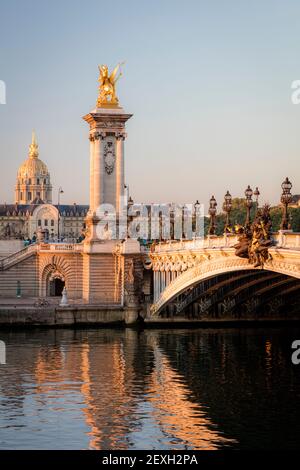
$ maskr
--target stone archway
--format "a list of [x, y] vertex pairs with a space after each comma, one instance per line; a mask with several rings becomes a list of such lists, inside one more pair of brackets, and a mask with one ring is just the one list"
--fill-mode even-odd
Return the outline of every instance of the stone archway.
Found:
[[65, 279], [63, 275], [58, 271], [51, 272], [48, 278], [46, 289], [47, 296], [54, 297], [60, 297], [65, 286]]
[[40, 276], [39, 274], [40, 282], [40, 291], [39, 293], [40, 297], [54, 296], [54, 292], [58, 293], [58, 292], [62, 291], [62, 285], [68, 289], [69, 285], [72, 275], [72, 269], [68, 261], [61, 256], [57, 256], [55, 255], [51, 256], [47, 255], [41, 261], [39, 268]]

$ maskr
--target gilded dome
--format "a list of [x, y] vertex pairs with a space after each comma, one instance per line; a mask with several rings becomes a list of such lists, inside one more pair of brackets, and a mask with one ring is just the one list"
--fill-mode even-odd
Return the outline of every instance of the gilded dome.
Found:
[[33, 178], [41, 176], [48, 176], [49, 172], [46, 164], [39, 159], [38, 144], [37, 144], [34, 132], [33, 131], [32, 138], [32, 142], [29, 147], [29, 154], [27, 160], [19, 167], [18, 174], [18, 178]]
[[34, 158], [34, 159], [29, 157], [19, 168], [18, 173], [18, 177], [22, 177], [24, 178], [29, 177], [46, 176], [50, 175], [46, 164], [39, 159], [38, 158]]

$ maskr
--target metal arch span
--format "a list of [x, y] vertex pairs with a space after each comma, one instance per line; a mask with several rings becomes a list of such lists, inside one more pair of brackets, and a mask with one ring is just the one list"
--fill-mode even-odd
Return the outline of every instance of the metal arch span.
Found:
[[[177, 273], [177, 277], [166, 285], [166, 271], [171, 271], [169, 259], [166, 259], [163, 253], [160, 262], [157, 258], [157, 263], [161, 262], [158, 268], [154, 266], [154, 286], [155, 284], [155, 277], [162, 277], [163, 281], [160, 284], [163, 288], [152, 305], [150, 311], [150, 317], [158, 316], [161, 311], [175, 298], [189, 288], [205, 280], [218, 275], [232, 272], [253, 269], [262, 269], [260, 268], [254, 268], [249, 264], [247, 259], [237, 258], [231, 248], [218, 248], [208, 251], [204, 248], [196, 253], [189, 251], [185, 255], [181, 249], [180, 255], [184, 269]], [[300, 279], [300, 249], [272, 248], [270, 252], [272, 259], [265, 264], [264, 269], [270, 271]], [[193, 265], [189, 267], [188, 257], [194, 257]], [[177, 256], [174, 252], [172, 256]], [[169, 251], [168, 255], [172, 255]]]

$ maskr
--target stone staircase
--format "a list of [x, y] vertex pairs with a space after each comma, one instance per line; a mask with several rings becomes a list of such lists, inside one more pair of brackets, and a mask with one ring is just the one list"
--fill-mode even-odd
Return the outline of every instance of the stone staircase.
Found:
[[16, 264], [23, 261], [38, 252], [38, 246], [37, 244], [33, 244], [33, 245], [28, 246], [17, 252], [12, 254], [5, 258], [1, 260], [0, 261], [0, 271], [2, 271], [6, 270], [10, 268]]

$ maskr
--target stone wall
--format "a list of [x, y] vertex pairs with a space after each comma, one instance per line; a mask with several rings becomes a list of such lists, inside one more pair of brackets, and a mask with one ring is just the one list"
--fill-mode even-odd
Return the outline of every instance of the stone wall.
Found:
[[97, 254], [83, 254], [83, 299], [88, 302], [93, 303], [118, 305], [122, 305], [122, 290], [121, 286], [122, 282], [122, 266], [120, 265], [121, 261], [114, 255], [107, 253], [101, 253]]
[[37, 297], [39, 293], [38, 274], [38, 268], [36, 254], [27, 259], [13, 266], [9, 269], [0, 272], [0, 298], [11, 298], [16, 297], [17, 292], [18, 280], [20, 283], [22, 297]]
[[21, 307], [17, 309], [9, 307], [0, 307], [0, 326], [47, 326], [49, 327], [64, 326], [103, 325], [123, 323], [124, 321], [124, 311], [120, 309], [104, 308], [92, 307], [88, 306], [84, 307], [56, 308], [37, 308]]

